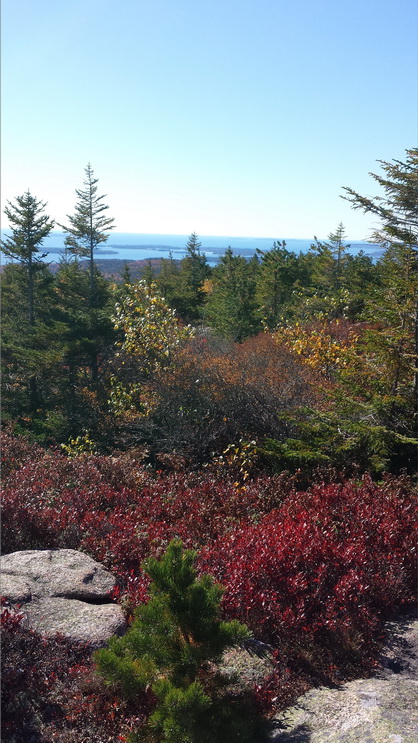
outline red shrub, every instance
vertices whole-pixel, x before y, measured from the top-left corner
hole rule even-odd
[[[1,618],[1,661],[2,743],[27,743],[31,741],[58,741],[62,743],[83,743],[88,740],[104,743],[114,739],[116,728],[126,734],[145,718],[149,710],[149,701],[146,696],[135,705],[122,702],[95,677],[90,657],[91,649],[87,646],[72,643],[61,636],[45,639],[22,625],[19,617],[4,609]]]
[[[45,453],[17,469],[9,468],[2,501],[4,551],[26,548],[70,547],[84,550],[112,570],[119,579],[119,597],[127,596],[131,605],[146,600],[147,580],[139,565],[149,553],[160,554],[173,536],[181,537],[187,546],[200,549],[200,570],[212,573],[226,588],[223,604],[225,615],[246,622],[257,637],[271,643],[279,652],[280,662],[274,684],[287,673],[314,668],[331,679],[334,667],[345,663],[351,652],[370,656],[384,614],[414,599],[416,580],[416,493],[407,478],[393,478],[377,485],[368,478],[336,484],[316,483],[309,491],[297,492],[294,480],[285,476],[255,479],[239,492],[232,484],[209,473],[154,475],[135,464],[135,474],[122,472],[129,461],[99,457],[68,459],[61,454]]]
[[[337,645],[360,637],[364,643],[371,643],[380,618],[403,603],[413,600],[416,581],[416,510],[414,496],[401,480],[389,480],[379,487],[366,478],[360,483],[347,482],[343,485],[315,486],[311,491],[294,494],[286,500],[282,507],[265,516],[259,525],[243,525],[228,536],[206,548],[201,557],[202,568],[211,572],[227,587],[224,604],[226,614],[247,622],[257,635],[282,648],[284,643],[289,650],[309,641]]]

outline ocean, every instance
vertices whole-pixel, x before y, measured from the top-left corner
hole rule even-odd
[[[153,258],[168,258],[171,252],[174,259],[179,260],[184,257],[188,235],[149,234],[143,233],[120,233],[116,232],[110,234],[108,241],[95,251],[95,257],[103,259],[139,260]],[[215,266],[229,245],[234,253],[250,259],[256,250],[267,251],[271,249],[275,240],[285,241],[287,249],[295,253],[306,252],[314,240],[308,239],[284,238],[280,236],[269,238],[229,236],[198,236],[201,243],[201,251],[205,253],[208,263]],[[64,250],[64,232],[52,232],[45,240],[42,247],[43,252],[47,253],[46,261],[58,261]],[[361,251],[375,259],[383,252],[379,246],[365,242],[346,240],[350,247],[347,251],[353,255],[357,254]],[[2,263],[7,262],[7,258],[0,254]],[[7,235],[7,230],[2,231],[2,238]]]

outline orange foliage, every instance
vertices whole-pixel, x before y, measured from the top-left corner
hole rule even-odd
[[[322,393],[323,382],[317,372],[305,366],[282,346],[278,345],[270,335],[261,334],[240,344],[213,337],[198,337],[186,344],[177,357],[174,367],[149,380],[145,394],[155,399],[148,425],[160,436],[159,451],[188,451],[193,460],[204,461],[222,453],[228,445],[241,439],[245,441],[266,437],[281,438],[290,426],[281,415],[301,406],[319,404]]]

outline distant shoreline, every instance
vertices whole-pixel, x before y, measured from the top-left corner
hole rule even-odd
[[[95,251],[96,259],[125,261],[170,258],[181,260],[186,252],[187,237],[179,235],[153,235],[137,233],[114,233],[109,235],[108,242]],[[258,251],[267,252],[272,249],[275,242],[284,242],[288,251],[296,254],[307,252],[315,239],[277,238],[277,240],[269,238],[249,238],[225,236],[198,236],[201,243],[201,252],[205,254],[209,265],[215,266],[228,247],[231,247],[234,253],[250,259]],[[44,242],[42,248],[47,254],[46,262],[51,257],[63,255],[65,250],[64,243],[64,233],[52,233]],[[382,248],[378,245],[360,241],[347,241],[349,255],[355,255],[362,251],[375,260],[382,252]],[[9,262],[0,253],[3,263]],[[2,235],[6,236],[8,230],[3,230]]]

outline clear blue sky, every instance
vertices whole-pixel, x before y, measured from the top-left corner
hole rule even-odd
[[[417,0],[117,0],[2,0],[2,200],[11,199],[27,190],[48,203],[48,213],[59,222],[75,209],[75,188],[81,188],[86,164],[91,163],[120,232],[133,232],[274,237],[278,239],[324,237],[343,220],[349,239],[364,239],[370,234],[373,219],[353,210],[340,197],[344,185],[373,196],[380,191],[367,173],[379,171],[377,160],[403,159],[405,149],[417,146],[417,66],[418,29]]]

